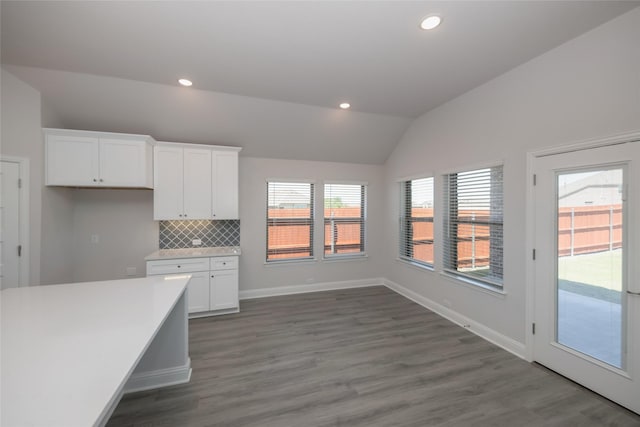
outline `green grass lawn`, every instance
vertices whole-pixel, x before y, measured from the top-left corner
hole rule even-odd
[[[622,286],[622,250],[618,250],[601,252],[581,255],[562,257],[558,259],[558,276],[561,288],[569,287],[574,289],[581,284],[586,285],[590,288],[599,288],[603,291],[608,290],[620,293]]]

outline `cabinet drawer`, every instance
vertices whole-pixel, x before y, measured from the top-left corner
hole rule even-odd
[[[172,274],[192,272],[207,271],[209,270],[209,258],[186,258],[182,259],[147,261],[147,275],[157,275]]]
[[[238,256],[232,256],[230,257],[215,257],[211,258],[211,270],[225,270],[238,269]]]

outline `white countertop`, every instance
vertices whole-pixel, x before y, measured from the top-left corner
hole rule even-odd
[[[136,279],[16,288],[0,291],[1,315],[1,379],[0,423],[3,427],[50,426],[80,427],[93,426],[105,416],[105,412],[118,397],[125,383],[168,315],[184,292],[190,275],[166,277],[158,276]]]
[[[195,248],[173,249],[160,249],[145,257],[146,261],[153,260],[189,258],[210,257],[225,256],[237,256],[242,254],[239,246],[229,246],[227,247],[205,247]]]

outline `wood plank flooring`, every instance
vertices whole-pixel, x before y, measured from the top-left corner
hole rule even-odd
[[[340,291],[333,291],[242,301],[240,314],[190,320],[190,350],[193,372],[190,384],[127,395],[118,406],[107,426],[240,426],[244,427],[417,426],[640,426],[640,417],[539,366],[530,364],[493,345],[384,287],[371,287]]]

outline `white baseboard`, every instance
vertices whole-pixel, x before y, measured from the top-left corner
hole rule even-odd
[[[437,303],[407,288],[387,279],[382,279],[382,283],[388,288],[447,319],[467,329],[471,332],[492,343],[521,358],[526,360],[526,345],[499,333],[492,329],[440,304]]]
[[[363,279],[343,281],[318,283],[299,285],[278,287],[261,289],[240,291],[239,296],[240,300],[260,298],[296,294],[324,291],[376,286],[383,286],[383,279],[379,278],[372,278],[370,279]]]
[[[176,367],[147,372],[138,373],[134,373],[126,383],[124,389],[124,393],[129,393],[147,390],[174,385],[185,383],[189,382],[192,372],[190,358],[185,365]]]
[[[194,319],[206,317],[210,317],[229,314],[237,313],[240,311],[238,306],[237,308],[232,308],[212,311],[192,313],[187,317],[190,319]]]

